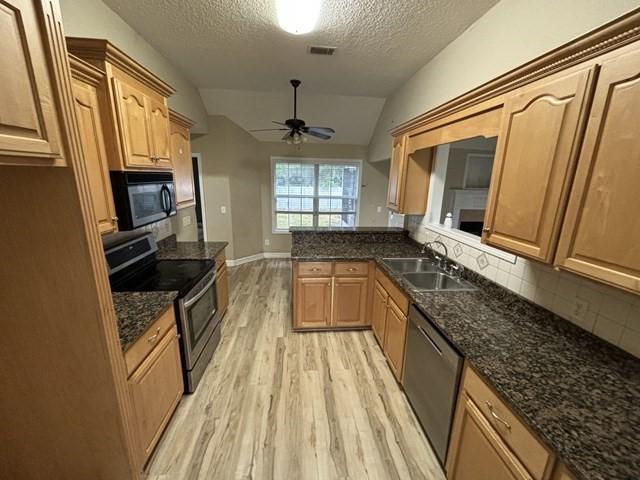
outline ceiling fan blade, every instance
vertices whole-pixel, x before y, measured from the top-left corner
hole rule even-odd
[[[272,123],[283,126],[287,126],[286,123],[284,123],[276,121],[272,121]]]
[[[277,131],[281,131],[290,130],[286,128],[280,128],[278,129],[259,129],[249,130],[249,132],[260,132]]]
[[[314,130],[309,130],[304,132],[305,134],[310,135],[314,137],[319,138],[325,140],[331,139],[331,136]]]
[[[335,133],[335,129],[328,127],[323,127],[307,126],[302,128],[303,131],[308,132],[313,131],[326,134],[331,134]]]
[[[286,133],[282,138],[282,140],[286,140],[288,138],[292,136],[292,132],[290,131]]]

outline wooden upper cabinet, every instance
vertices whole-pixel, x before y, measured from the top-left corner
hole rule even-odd
[[[410,140],[408,136],[394,137],[389,176],[387,206],[392,211],[403,214],[421,215],[426,212],[430,175],[432,164],[432,149],[426,149],[413,152],[410,151]]]
[[[48,46],[48,39],[42,18],[38,16],[34,2],[25,0],[5,0],[0,3],[0,164],[11,165],[31,165],[62,166],[66,165],[62,148],[60,127],[58,122],[57,95],[53,82],[54,76],[46,60],[57,46]]]
[[[401,136],[393,139],[392,155],[390,165],[388,189],[387,205],[390,210],[399,211],[401,204],[402,183],[404,178],[405,148],[407,140],[407,136]]]
[[[171,146],[171,159],[174,169],[174,178],[176,190],[176,203],[178,209],[194,205],[195,203],[195,190],[190,140],[190,129],[193,125],[192,121],[176,112],[170,110]]]
[[[143,92],[117,78],[112,79],[120,131],[123,153],[123,157],[126,167],[151,167],[155,166],[150,138],[151,138],[149,116],[146,97]]]
[[[369,281],[367,277],[335,277],[333,280],[333,306],[332,325],[337,327],[352,326],[363,326],[367,324],[367,311],[368,289]]]
[[[149,112],[150,136],[150,142],[156,166],[164,169],[172,168],[171,157],[171,152],[169,120],[169,112],[164,100],[161,102],[152,98],[148,98]]]
[[[555,263],[565,269],[640,294],[640,223],[637,219],[640,203],[639,189],[640,183],[640,49],[636,48],[602,63],[590,116],[562,231]]]
[[[505,101],[485,219],[483,241],[499,248],[530,258],[546,262],[552,261],[577,158],[587,110],[589,88],[593,80],[594,67],[567,73],[562,73],[521,88],[509,94]]]
[[[105,72],[107,88],[100,99],[104,106],[103,123],[110,170],[172,170],[169,113],[166,100],[175,90],[109,42],[105,40],[96,39],[67,37],[67,45],[69,52]]]
[[[109,174],[108,163],[101,120],[101,109],[98,99],[98,89],[104,88],[104,74],[84,61],[71,56],[70,62],[73,79],[72,84],[76,114],[83,153],[83,157],[89,183],[89,187],[99,232],[103,235],[117,230],[117,217],[116,217]]]

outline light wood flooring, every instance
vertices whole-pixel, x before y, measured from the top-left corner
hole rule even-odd
[[[195,394],[184,397],[147,468],[148,478],[156,480],[181,479],[286,479],[296,480],[319,479],[412,479],[445,480],[443,475],[409,405],[386,364],[385,359],[370,331],[350,332],[298,333],[291,332],[291,263],[287,260],[267,260],[230,268],[230,307],[223,324],[222,340]]]

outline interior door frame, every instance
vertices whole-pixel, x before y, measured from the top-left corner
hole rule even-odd
[[[190,157],[194,157],[197,159],[198,171],[198,179],[200,195],[200,207],[202,216],[203,232],[203,241],[208,242],[207,231],[207,227],[205,207],[205,199],[203,179],[202,158],[202,154],[192,152]]]

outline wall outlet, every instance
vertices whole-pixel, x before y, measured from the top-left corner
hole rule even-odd
[[[270,246],[270,239],[266,238],[265,240],[264,238],[264,245],[266,246]]]
[[[589,308],[589,304],[587,300],[579,298],[576,298],[573,304],[573,306],[569,316],[572,319],[580,322],[584,320]]]
[[[222,206],[220,207],[220,211],[222,214],[226,214],[227,210],[226,206]]]
[[[381,213],[382,212],[382,208],[381,206],[377,206],[377,213]]]
[[[182,225],[185,227],[191,225],[192,221],[191,217],[192,216],[188,215],[182,218]]]

